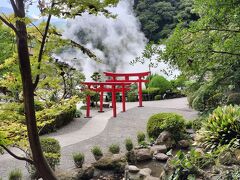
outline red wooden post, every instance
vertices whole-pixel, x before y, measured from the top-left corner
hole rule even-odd
[[[90,113],[90,109],[91,101],[90,103],[91,99],[90,95],[87,95],[86,100],[87,109],[86,110],[86,117],[84,118],[91,118]],[[90,86],[88,86],[88,89],[90,89]]]
[[[143,107],[142,102],[142,78],[143,77],[139,76],[139,82],[138,87],[139,101],[139,107]]]
[[[113,117],[116,117],[117,116],[116,105],[116,98],[115,85],[112,85],[112,101],[113,113]]]
[[[122,86],[122,111],[125,112],[126,111],[125,98],[125,87],[123,83]]]
[[[103,85],[100,85],[100,110],[97,112],[104,112],[103,109],[103,92],[104,94],[103,89]]]

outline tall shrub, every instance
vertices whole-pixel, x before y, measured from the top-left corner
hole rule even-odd
[[[167,79],[162,76],[158,75],[154,76],[151,80],[148,85],[148,88],[158,88],[160,93],[163,93],[170,89],[171,89],[171,84]]]

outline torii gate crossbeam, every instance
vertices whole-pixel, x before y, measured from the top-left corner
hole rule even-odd
[[[148,80],[145,80],[143,79],[144,77],[149,75],[151,73],[149,72],[132,73],[118,73],[108,72],[104,72],[105,75],[109,77],[111,77],[112,78],[106,81],[109,82],[123,82],[128,83],[126,82],[131,83],[138,83],[138,87],[139,103],[139,107],[143,107],[142,102],[142,83],[144,82],[148,82]],[[136,80],[131,80],[130,77],[138,77],[138,79]],[[116,79],[119,77],[123,77],[124,79],[122,80]]]

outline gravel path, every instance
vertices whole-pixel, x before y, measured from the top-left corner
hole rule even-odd
[[[146,124],[149,117],[153,114],[161,112],[174,112],[178,113],[182,115],[187,119],[193,119],[197,116],[197,112],[190,109],[188,107],[186,98],[175,99],[158,101],[147,102],[143,102],[144,107],[140,108],[136,107],[138,103],[127,103],[128,108],[131,107],[124,113],[119,113],[116,118],[111,118],[111,114],[105,128],[101,133],[96,136],[84,140],[71,145],[65,146],[62,148],[62,152],[61,163],[58,169],[70,169],[74,167],[72,159],[72,154],[75,152],[83,152],[85,155],[85,159],[88,164],[94,161],[93,157],[90,151],[93,145],[97,145],[101,146],[105,154],[107,152],[107,148],[110,144],[115,143],[120,144],[123,151],[124,149],[124,140],[128,137],[132,138],[135,142],[137,131],[146,131]],[[5,158],[0,155],[0,173],[4,180],[7,179],[8,172],[16,167],[22,169],[25,175],[26,171],[24,167],[24,163],[16,160],[12,158],[7,158],[4,154]],[[51,136],[58,137],[73,131],[80,130],[75,127],[82,127],[86,126],[86,119],[81,118],[74,121],[56,133],[49,135]],[[89,131],[94,131],[94,129],[89,129]],[[101,121],[101,119],[98,120]]]

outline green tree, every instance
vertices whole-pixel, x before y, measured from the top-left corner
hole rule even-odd
[[[14,18],[12,21],[5,17],[1,15],[0,20],[4,23],[10,28],[14,31],[16,37],[17,53],[17,59],[19,62],[19,68],[21,76],[23,93],[24,107],[24,112],[26,120],[27,130],[28,137],[33,159],[27,159],[27,161],[33,164],[43,179],[50,180],[57,179],[53,172],[47,163],[43,155],[40,144],[37,127],[36,120],[36,116],[34,102],[34,92],[39,82],[40,78],[40,74],[37,74],[34,81],[30,60],[29,49],[28,50],[29,44],[29,34],[27,30],[27,20],[25,12],[28,5],[31,5],[32,1],[16,0],[10,0],[14,13]],[[65,18],[71,18],[80,15],[84,12],[88,12],[94,14],[101,12],[108,14],[108,13],[105,9],[106,6],[115,4],[117,2],[113,0],[109,1],[110,0],[102,1],[96,0],[89,2],[70,1],[54,0],[50,1],[50,5],[43,3],[46,1],[39,1],[39,7],[42,14],[48,16],[44,31],[42,32],[41,43],[38,56],[38,69],[41,69],[41,62],[45,53],[44,50],[48,37],[49,29],[50,24],[52,15]],[[5,148],[7,148],[2,144],[0,145]],[[26,159],[20,159],[25,161]]]
[[[1,71],[0,72],[0,77],[8,70],[6,69],[1,68],[1,64],[5,61],[4,60],[12,56],[13,53],[15,49],[14,42],[14,35],[9,28],[7,28],[0,20],[0,50],[1,48],[0,55],[0,67]],[[0,93],[7,94],[7,88],[5,87],[0,86]]]
[[[240,6],[238,1],[231,1],[225,0],[220,2],[216,0],[205,1],[199,0],[195,0],[195,7],[196,13],[198,13],[200,17],[198,21],[194,22],[187,28],[180,24],[178,25],[173,34],[166,42],[166,51],[160,53],[159,60],[163,59],[174,67],[180,69],[183,74],[192,82],[189,87],[189,94],[193,94],[193,92],[201,91],[203,93],[195,93],[194,97],[204,100],[203,102],[206,103],[207,99],[197,95],[201,94],[205,95],[204,91],[208,92],[208,96],[221,92],[226,94],[231,91],[240,91],[239,81],[240,73],[239,75],[240,65],[239,61],[240,53],[240,40],[239,42],[240,34],[240,12]],[[207,88],[200,88],[204,85]]]
[[[101,82],[102,78],[100,73],[98,72],[94,72],[91,77],[92,80],[96,82]],[[96,92],[95,92],[93,96],[91,98],[93,102],[94,100],[93,104],[94,106],[94,101],[97,107],[97,104],[100,99],[100,94]]]
[[[155,42],[158,42],[160,38],[161,39],[167,38],[171,33],[172,31],[176,26],[179,21],[183,21],[186,27],[192,21],[197,19],[197,15],[192,12],[192,4],[193,4],[192,0],[173,0],[169,1],[163,0],[141,0],[139,1],[135,1],[135,11],[141,23],[141,26],[143,31],[147,38]]]
[[[148,88],[157,88],[159,89],[159,93],[165,93],[166,91],[171,89],[171,85],[169,81],[165,78],[162,76],[158,75],[154,75],[148,85]]]

